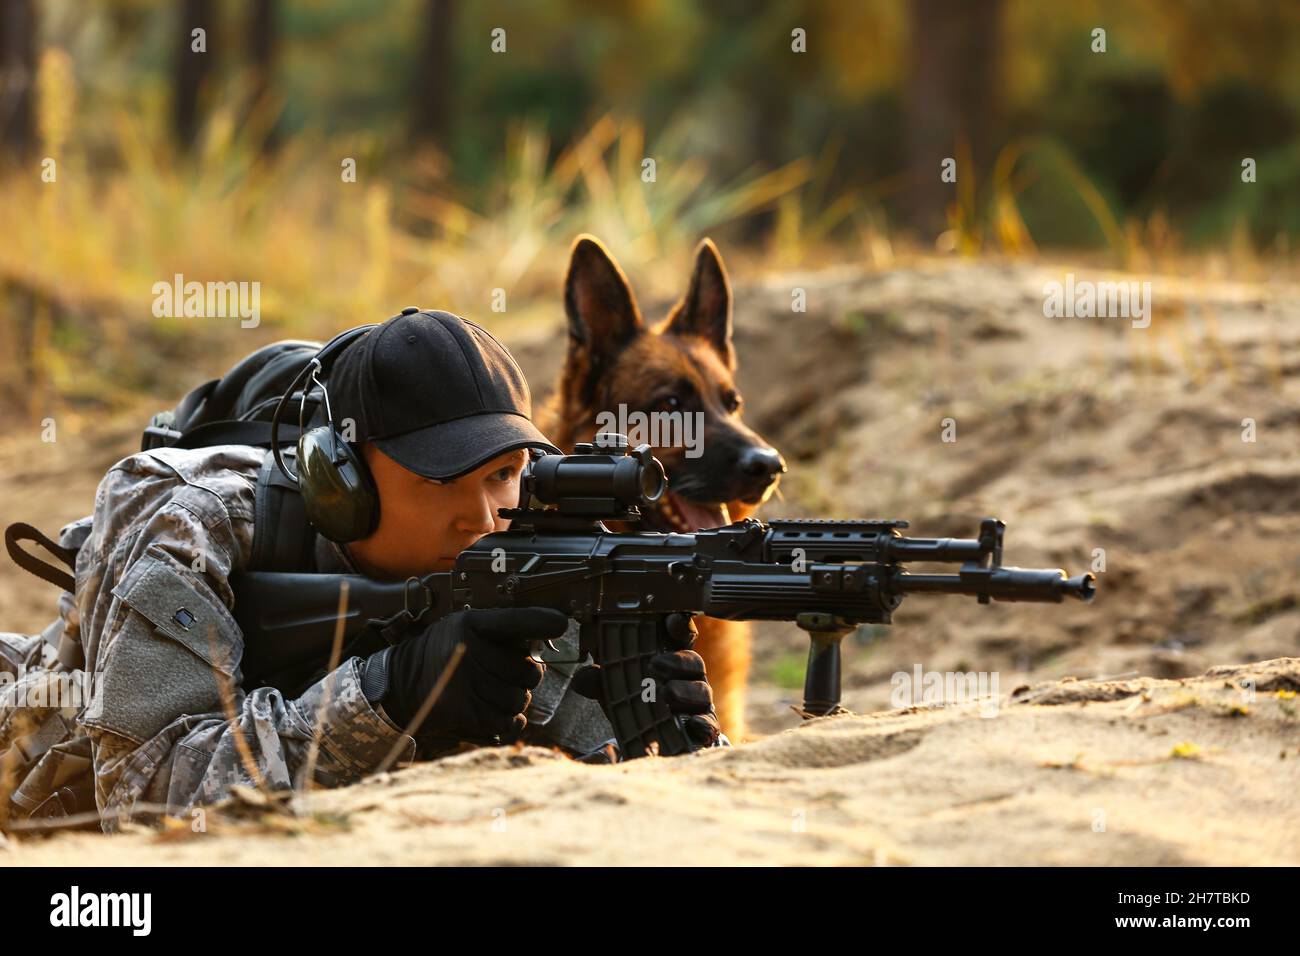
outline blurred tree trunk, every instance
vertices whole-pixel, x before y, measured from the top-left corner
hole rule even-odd
[[[426,0],[424,21],[422,25],[414,95],[413,136],[415,140],[435,143],[448,151],[451,121],[449,92],[455,75],[451,34],[453,27],[455,7],[453,0]]]
[[[789,65],[791,37],[788,30],[773,29],[774,24],[784,25],[783,8],[790,5],[770,0],[715,0],[708,8],[716,25],[713,30],[714,46],[710,52],[731,61],[720,75],[716,66],[711,67],[713,81],[729,86],[743,105],[740,114],[727,120],[727,125],[744,139],[737,142],[737,153],[745,157],[744,165],[770,171],[779,168],[788,157],[795,68]],[[735,227],[743,241],[758,243],[770,233],[776,221],[775,209],[761,209],[748,213]]]
[[[36,17],[34,0],[0,0],[0,147],[13,159],[20,160],[31,155],[35,142],[34,101],[36,68]]]
[[[247,39],[251,61],[252,79],[250,98],[251,108],[266,125],[262,146],[264,152],[272,152],[278,144],[276,117],[269,112],[273,109],[270,95],[279,45],[277,18],[279,3],[275,0],[254,0],[248,19],[248,34]]]
[[[204,82],[210,73],[209,56],[213,55],[213,26],[215,21],[212,0],[180,0],[175,52],[173,119],[175,140],[184,150],[192,146],[199,127],[199,98]],[[192,30],[202,28],[205,32],[205,52],[194,52]]]
[[[940,181],[941,163],[945,157],[958,158],[957,178],[971,177],[967,185],[984,186],[999,134],[1002,0],[912,0],[910,19],[911,59],[906,88],[906,142],[908,173],[908,213],[912,226],[929,236],[945,228],[945,209],[956,197],[956,185]],[[969,148],[974,168],[964,168],[958,153],[959,143]]]

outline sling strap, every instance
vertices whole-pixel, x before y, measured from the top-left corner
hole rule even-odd
[[[268,451],[264,456],[256,484],[254,534],[247,570],[266,571],[315,571],[316,533],[307,520],[305,506],[296,483],[290,482],[276,466],[272,454]],[[284,449],[285,458],[292,458],[295,454],[294,449]]]
[[[27,523],[17,522],[7,526],[4,534],[6,550],[13,561],[21,568],[65,591],[75,592],[75,577],[67,572],[21,548],[20,543],[29,541],[39,545],[66,565],[71,570],[75,571],[76,551],[61,546]]]

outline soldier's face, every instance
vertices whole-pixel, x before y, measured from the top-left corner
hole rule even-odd
[[[362,571],[371,577],[399,579],[436,571],[449,571],[457,555],[485,534],[508,528],[509,521],[498,516],[498,509],[518,506],[519,484],[528,453],[522,450],[504,454],[472,472],[446,483],[424,478],[402,467],[372,445],[366,444],[361,448],[379,492],[380,516],[378,527],[370,537],[348,545],[349,553]]]

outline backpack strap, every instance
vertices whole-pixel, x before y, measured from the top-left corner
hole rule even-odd
[[[177,438],[169,447],[189,449],[231,444],[236,445],[269,446],[271,435],[271,426],[269,422],[228,420],[211,422],[196,427]],[[279,441],[292,444],[296,442],[300,430],[295,426],[282,426],[279,430]]]
[[[269,451],[264,454],[255,489],[254,535],[248,571],[315,571],[315,553],[316,533],[307,519],[303,501],[296,484],[288,480],[275,464],[273,455]],[[286,448],[282,452],[287,458],[294,455],[294,449]]]

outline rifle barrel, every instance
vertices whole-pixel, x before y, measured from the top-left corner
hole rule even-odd
[[[1011,567],[964,569],[959,574],[912,574],[900,570],[893,575],[891,586],[897,593],[935,592],[983,596],[1002,601],[1058,603],[1068,597],[1090,602],[1095,594],[1095,576],[1089,572],[1069,578],[1061,569],[1026,569]]]

